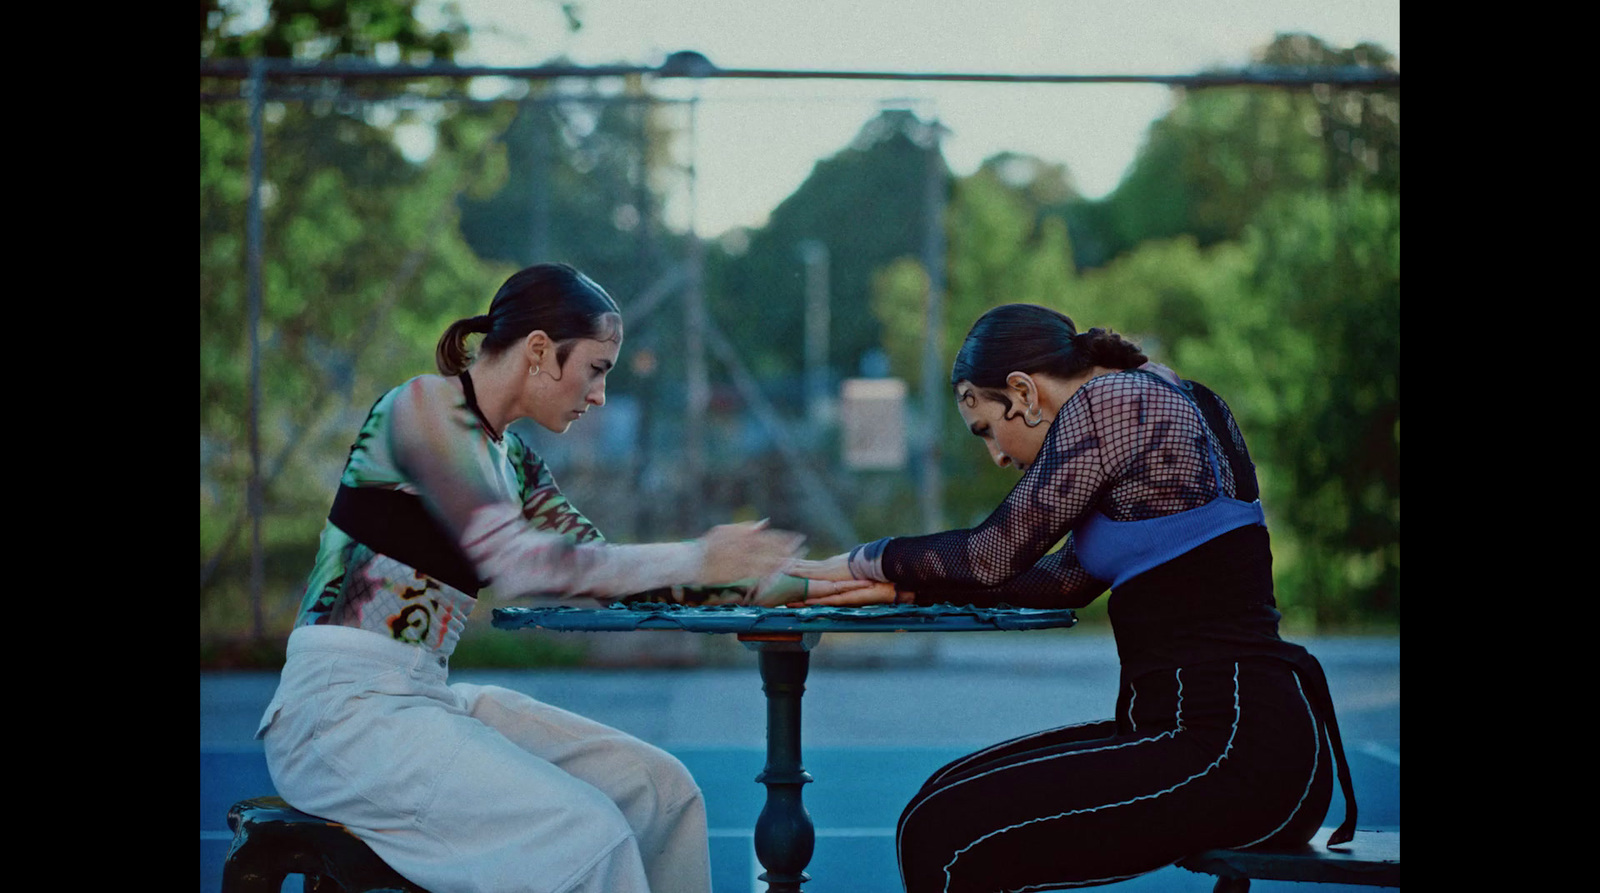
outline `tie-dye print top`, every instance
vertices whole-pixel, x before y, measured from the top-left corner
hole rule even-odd
[[[699,602],[710,596],[747,589],[750,583],[718,587],[693,587],[703,556],[698,542],[612,546],[562,494],[542,459],[512,432],[497,437],[474,403],[469,375],[455,379],[421,375],[384,394],[371,409],[349,454],[341,479],[340,500],[378,495],[402,505],[418,499],[427,513],[399,514],[410,527],[435,526],[434,531],[406,531],[411,540],[439,539],[475,577],[502,598],[526,595]],[[376,550],[330,519],[323,529],[318,553],[302,599],[295,626],[331,624],[363,628],[449,656],[476,602],[474,586],[457,575],[424,570]],[[377,528],[394,527],[393,517],[378,519]],[[374,495],[369,487],[395,492]]]

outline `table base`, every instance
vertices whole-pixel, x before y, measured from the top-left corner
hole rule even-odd
[[[814,824],[802,801],[802,787],[813,780],[801,762],[801,701],[809,668],[809,651],[820,638],[820,633],[744,633],[737,638],[757,654],[767,705],[767,764],[755,780],[767,787],[767,798],[753,831],[756,856],[765,870],[758,878],[768,884],[768,893],[801,893],[803,883],[811,879],[804,869],[813,856],[815,841]]]

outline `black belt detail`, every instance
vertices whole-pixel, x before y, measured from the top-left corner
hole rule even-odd
[[[472,597],[486,584],[478,579],[475,568],[449,532],[427,509],[419,497],[398,490],[370,487],[352,487],[340,484],[328,520],[355,540],[377,552],[402,562]]]

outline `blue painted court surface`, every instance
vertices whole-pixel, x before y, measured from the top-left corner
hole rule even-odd
[[[817,840],[805,889],[811,893],[896,893],[900,888],[892,834],[901,809],[929,774],[957,756],[1014,735],[1108,714],[1115,678],[1115,656],[1104,641],[999,634],[920,656],[914,665],[868,669],[831,668],[816,660],[803,703],[803,762],[815,781],[804,788],[804,802],[816,826]],[[506,685],[623,729],[675,753],[690,770],[706,795],[715,893],[764,892],[750,834],[764,801],[765,788],[754,781],[764,765],[764,703],[753,659],[748,667],[689,670],[454,672],[454,679]],[[1398,639],[1305,641],[1326,666],[1354,775],[1362,829],[1399,829],[1399,646]],[[234,800],[273,792],[259,744],[249,736],[276,683],[273,674],[201,674],[200,826],[200,891],[217,893],[228,840],[225,812]],[[1215,879],[1173,867],[1102,889],[1121,891],[1208,893]],[[1262,893],[1347,893],[1368,888],[1256,881],[1251,888]],[[1337,824],[1344,808],[1337,790],[1326,824]],[[299,891],[299,878],[292,875],[284,889]]]

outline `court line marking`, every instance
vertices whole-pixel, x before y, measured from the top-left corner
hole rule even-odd
[[[1400,766],[1400,755],[1399,751],[1371,741],[1363,741],[1358,744],[1356,749],[1362,753],[1395,766]]]
[[[893,837],[895,833],[894,828],[858,827],[836,827],[834,828],[815,828],[814,833],[816,838],[833,837]],[[712,828],[707,831],[709,837],[718,838],[733,838],[748,837],[753,839],[753,828]]]

